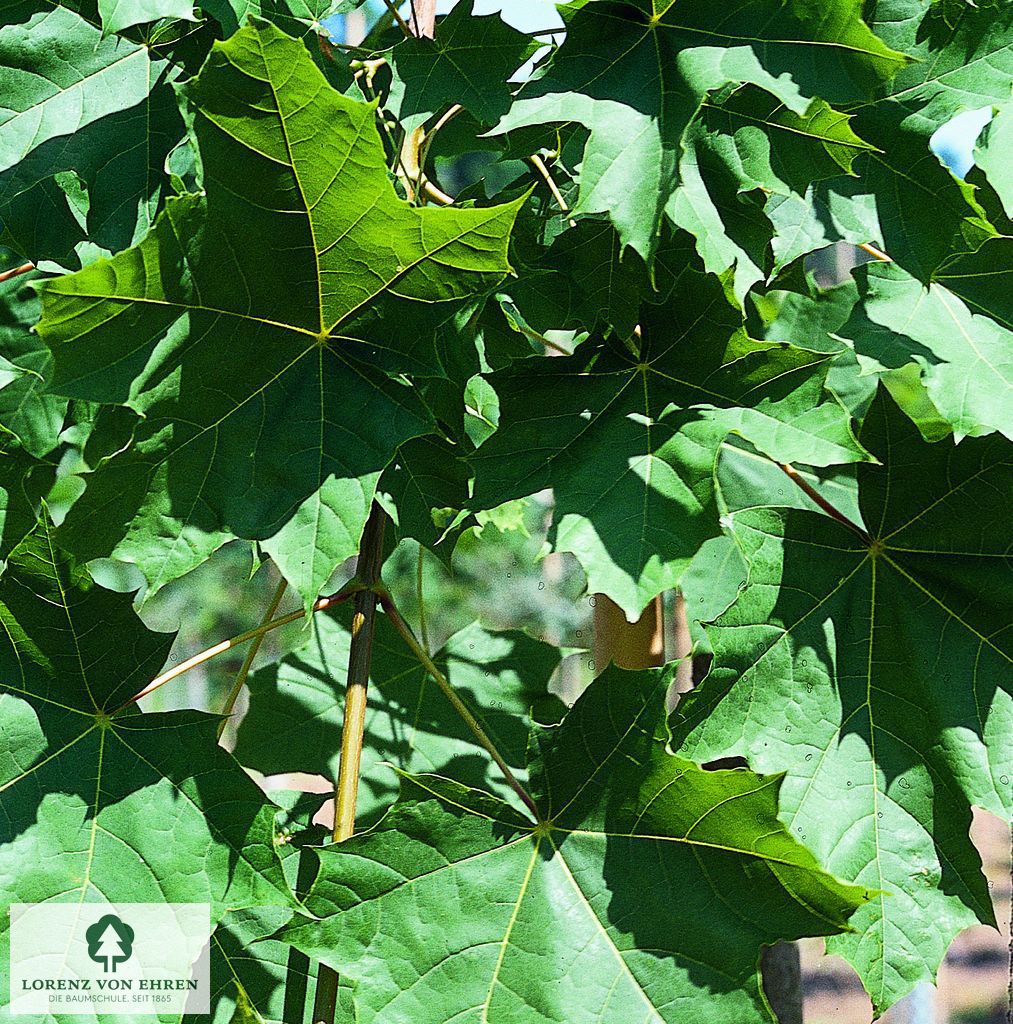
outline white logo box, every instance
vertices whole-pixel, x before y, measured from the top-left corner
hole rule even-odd
[[[207,1014],[210,1006],[209,962],[210,906],[206,904],[126,903],[16,904],[10,907],[10,959],[9,1012],[16,1016],[38,1014],[84,1015]]]

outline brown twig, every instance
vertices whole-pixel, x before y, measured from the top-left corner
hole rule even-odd
[[[424,132],[417,154],[416,179],[416,191],[421,192],[441,205],[452,205],[454,199],[434,185],[425,175],[425,168],[427,161],[429,149],[434,138],[440,129],[464,109],[461,105],[455,103],[442,114],[431,129]]]
[[[553,197],[565,215],[569,213],[569,208],[562,194],[551,175],[550,171],[539,155],[533,154],[529,159],[532,164],[544,179]],[[576,227],[576,221],[572,218],[568,218],[568,222],[571,227]]]
[[[369,48],[353,44],[344,43],[335,41],[325,34],[321,33],[317,33],[318,44],[321,52],[328,60],[336,63],[336,59],[334,55],[334,50],[341,50],[347,52],[369,54],[375,52]]]
[[[383,0],[385,6],[401,29],[406,37],[411,37],[413,34],[411,28],[398,11],[395,3],[390,0]]]
[[[422,184],[422,190],[428,198],[432,199],[441,205],[445,206],[449,206],[454,203],[454,199],[442,190],[426,177],[423,177]]]

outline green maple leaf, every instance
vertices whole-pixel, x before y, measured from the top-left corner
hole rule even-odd
[[[1013,105],[1008,104],[998,111],[977,139],[974,151],[975,164],[985,176],[1002,203],[1006,217],[1013,219],[1013,173],[1004,155],[1008,153],[1013,142]]]
[[[328,86],[301,43],[258,21],[217,46],[188,91],[203,163],[206,195],[175,198],[141,245],[45,286],[40,334],[55,353],[52,391],[106,403],[126,403],[143,416],[128,450],[100,465],[61,529],[62,542],[85,558],[103,554],[138,563],[153,590],[192,568],[232,536],[259,540],[309,604],[338,564],[355,552],[379,476],[401,443],[428,430],[430,420],[414,389],[396,376],[408,371],[441,373],[429,326],[433,313],[494,285],[507,271],[506,242],[519,203],[483,209],[415,209],[397,198],[388,178],[372,106],[345,99]]]
[[[174,635],[148,631],[134,612],[130,597],[103,590],[55,549],[49,529],[43,524],[11,554],[0,584],[0,781],[4,811],[0,819],[0,898],[6,904],[54,901],[93,902],[207,902],[215,921],[225,910],[262,904],[294,905],[276,850],[273,807],[232,757],[216,745],[216,717],[194,711],[151,714],[116,710],[147,683],[166,659]],[[8,944],[6,922],[0,944]]]
[[[489,788],[503,798],[512,793],[445,698],[383,615],[377,621],[370,674],[369,707],[357,812],[359,822],[373,820],[396,797],[396,777],[391,768],[447,774],[470,786]],[[257,671],[249,678],[250,709],[239,728],[235,753],[242,764],[268,774],[302,772],[337,777],[344,687],[348,661],[350,611],[335,617],[316,615],[313,634],[304,646],[277,664]],[[474,624],[456,632],[434,659],[498,745],[509,764],[523,777],[530,712],[543,722],[557,721],[563,704],[548,692],[547,683],[563,657],[559,650],[518,632],[494,634]]]
[[[447,104],[458,103],[471,113],[480,124],[492,124],[510,108],[509,78],[538,47],[529,36],[508,25],[497,15],[474,16],[472,0],[463,0],[439,21],[434,38],[405,38],[385,53],[391,72],[391,83],[386,107],[397,117],[406,132],[411,132]]]
[[[976,165],[967,173],[967,180],[974,185],[976,197],[987,211],[991,222],[1003,234],[988,239],[974,252],[958,253],[944,262],[933,274],[933,280],[960,297],[973,313],[982,314],[993,319],[1008,331],[1013,331],[1013,306],[1008,285],[1009,268],[1013,259],[1013,224],[1008,216],[1013,209],[1013,193],[1007,164],[1002,155],[1008,147],[1011,117],[1009,108],[1003,108],[983,131],[975,148]]]
[[[881,233],[876,213],[876,200],[863,185],[860,177],[815,182],[802,195],[771,195],[765,204],[764,211],[774,230],[771,245],[773,256],[772,274],[778,274],[805,255],[840,241],[856,245],[872,242],[881,242]]]
[[[1013,236],[1005,235],[988,240],[974,253],[958,254],[940,267],[933,276],[933,281],[960,298],[973,313],[989,317],[1008,331],[1013,333],[1013,306],[1008,285],[1009,268],[1013,262]]]
[[[832,103],[860,101],[904,64],[904,58],[884,45],[861,20],[856,0],[840,0],[817,7],[800,2],[773,5],[762,0],[735,0],[716,21],[713,5],[701,1],[658,4],[652,0],[623,3],[600,0],[560,9],[567,22],[567,37],[557,53],[521,88],[508,115],[496,127],[501,132],[548,122],[579,122],[592,131],[583,157],[577,213],[609,212],[624,245],[631,245],[647,259],[652,254],[663,211],[680,181],[679,161],[682,136],[708,95],[729,85],[751,83],[764,89],[800,118],[806,117],[810,100],[818,96]]]
[[[251,17],[270,21],[293,37],[306,37],[312,51],[320,49],[315,37],[328,34],[321,22],[337,13],[343,13],[353,10],[362,4],[356,0],[203,0],[200,7],[220,23],[226,36],[232,35]]]
[[[377,497],[391,516],[391,540],[414,539],[441,558],[449,568],[455,540],[451,533],[461,519],[459,511],[465,507],[469,495],[470,475],[467,465],[462,459],[459,447],[437,436],[431,435],[411,440],[400,448],[396,460],[385,471],[378,484]]]
[[[953,429],[957,439],[999,431],[1013,439],[1013,332],[989,317],[972,312],[959,297],[937,282],[926,287],[895,265],[876,263],[856,270],[861,300],[848,320],[837,333],[852,344],[864,373],[896,369],[913,361],[920,369],[929,398]]]
[[[847,347],[836,335],[849,318],[858,299],[858,288],[851,277],[828,288],[820,288],[810,280],[805,281],[805,292],[774,289],[762,293],[754,292],[750,298],[759,313],[764,327],[756,333],[766,340],[784,342],[813,351],[836,355]]]
[[[929,0],[882,0],[870,9],[870,25],[885,43],[913,58],[872,101],[850,108],[856,133],[879,149],[855,162],[861,181],[834,181],[827,190],[815,193],[815,205],[792,204],[781,207],[773,217],[780,232],[790,237],[806,237],[809,250],[839,238],[851,242],[873,242],[926,284],[951,251],[973,251],[995,232],[971,185],[955,177],[928,148],[933,133],[960,111],[1008,102],[1013,63],[1013,7],[1005,3],[996,9],[967,4],[951,24]],[[807,246],[794,245],[794,258]]]
[[[375,829],[320,851],[321,871],[306,901],[317,921],[294,920],[281,934],[286,941],[335,968],[352,983],[361,1022],[526,1021],[610,1022],[710,1020],[771,1021],[758,987],[759,946],[781,937],[837,932],[869,894],[831,878],[776,819],[778,780],[742,771],[707,772],[666,752],[665,696],[671,676],[662,672],[633,674],[611,668],[591,685],[559,727],[534,730],[530,774],[543,823],[536,825],[496,798],[434,776],[404,776],[400,801]]]
[[[47,348],[30,329],[38,318],[39,303],[34,291],[24,278],[19,277],[0,284],[0,433],[9,432],[25,450],[38,457],[43,457],[55,448],[63,426],[68,403],[65,399],[45,393],[45,379],[51,367],[51,356]]]
[[[143,25],[163,19],[175,19],[189,21],[197,21],[192,0],[98,0],[98,10],[101,17],[103,32],[107,35],[120,32],[138,25]]]
[[[708,99],[683,134],[679,185],[665,209],[672,221],[695,236],[697,249],[708,270],[717,274],[734,267],[734,290],[740,300],[753,285],[767,276],[767,249],[771,239],[771,223],[764,211],[764,198],[776,196],[801,198],[811,182],[852,172],[854,159],[874,149],[852,131],[849,117],[834,110],[822,100],[813,100],[802,116],[762,90],[745,85],[718,103]]]
[[[535,241],[516,255],[519,263],[518,280],[506,282],[496,297],[498,305],[489,304],[483,312],[485,358],[492,369],[500,369],[535,352],[544,353],[559,345],[560,331],[581,338],[589,331],[615,329],[624,338],[633,334],[642,301],[657,301],[665,287],[667,241],[662,243],[655,260],[655,282],[651,280],[644,262],[628,249],[624,252],[617,233],[609,221],[584,219],[554,237],[547,248]],[[676,262],[687,256],[684,245],[674,245]]]
[[[489,508],[551,486],[556,497],[554,549],[574,552],[587,575],[589,591],[607,593],[634,620],[655,595],[675,585],[700,546],[720,531],[712,481],[721,441],[731,432],[740,433],[773,459],[816,465],[852,462],[868,457],[854,439],[847,414],[837,402],[823,402],[824,357],[799,350],[754,342],[744,335],[739,312],[727,302],[718,279],[687,266],[677,280],[670,303],[641,309],[642,345],[639,357],[615,342],[599,347],[584,345],[572,356],[524,363],[487,376],[500,399],[500,428],[469,458],[476,475],[472,507]]]
[[[172,86],[176,71],[146,46],[104,34],[93,11],[27,0],[4,0],[0,5],[0,88],[5,108],[0,114],[0,240],[31,260],[53,259],[72,267],[80,264],[74,248],[86,239],[108,249],[122,249],[144,234],[155,218],[166,179],[162,168],[168,153],[184,132]]]
[[[33,474],[39,471],[40,463],[21,448],[5,449],[4,439],[0,436],[0,571],[8,554],[17,547],[34,528],[37,520],[38,486],[30,483]]]
[[[758,507],[733,514],[733,534],[750,564],[749,585],[708,630],[716,658],[708,679],[679,705],[673,723],[675,748],[695,760],[742,754],[756,771],[788,771],[781,793],[782,819],[835,873],[885,893],[854,916],[856,934],[828,939],[828,950],[842,955],[857,968],[879,1014],[922,980],[932,980],[952,936],[978,921],[995,924],[979,856],[967,835],[972,803],[1007,818],[1013,813],[1013,749],[1011,600],[1006,498],[1013,483],[1008,443],[997,437],[927,443],[890,400],[881,395],[866,419],[861,439],[885,464],[858,467],[859,501],[870,542],[825,515]]]
[[[210,955],[211,1019],[216,1024],[305,1024],[310,1024],[308,1011],[316,980],[316,965],[284,943],[270,937],[291,918],[292,910],[276,907],[259,907],[227,913],[212,936]],[[336,1024],[356,1024],[350,988],[343,984],[339,990]],[[208,1014],[194,1014],[183,1017],[183,1024],[207,1024]]]
[[[218,923],[210,942],[210,1015],[215,1024],[313,1024],[308,1019],[317,972],[315,963],[271,935],[290,921],[294,908],[282,906],[259,906],[226,911]],[[300,894],[310,885],[317,869],[316,855],[307,845],[321,840],[329,831],[310,822],[329,795],[273,790],[270,795],[279,806],[277,813],[278,848],[289,884]],[[349,985],[341,983],[335,1024],[355,1024]],[[206,1024],[207,1015],[185,1015],[181,1024]]]

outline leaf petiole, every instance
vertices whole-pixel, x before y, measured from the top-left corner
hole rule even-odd
[[[221,739],[228,720],[232,713],[238,696],[242,689],[250,669],[266,633],[260,633],[252,641],[222,710],[222,717],[217,730],[217,738]],[[265,625],[272,621],[283,596],[287,588],[287,581],[283,576],[260,625]]]
[[[384,589],[379,589],[379,601],[394,627],[452,705],[476,739],[498,766],[506,781],[533,815],[536,822],[540,820],[540,814],[534,801],[517,779],[501,754],[476,718],[419,642],[397,609],[390,594]]]
[[[0,283],[29,272],[35,269],[35,264],[31,262],[27,262],[19,266],[0,273]]]
[[[257,638],[275,629],[304,617],[306,613],[304,609],[299,609],[212,646],[187,659],[153,679],[147,686],[113,711],[110,715],[114,716],[160,687],[197,666],[249,640]],[[334,594],[318,599],[311,608],[311,613],[319,612],[349,599],[361,590],[368,589],[355,578]]]
[[[866,530],[854,522],[842,513],[808,483],[789,463],[777,463],[780,469],[814,502],[830,516],[859,535],[865,543],[872,544],[872,538]]]

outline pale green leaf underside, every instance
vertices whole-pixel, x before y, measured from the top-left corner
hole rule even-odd
[[[0,171],[7,170],[50,139],[72,134],[92,122],[144,101],[151,87],[148,51],[142,46],[114,37],[103,38],[99,29],[69,9],[55,5],[6,0],[0,8],[4,23],[0,30],[0,93],[4,98],[0,118]]]
[[[137,25],[143,25],[163,19],[196,20],[193,3],[188,0],[97,0],[104,33],[109,34],[120,32]]]

